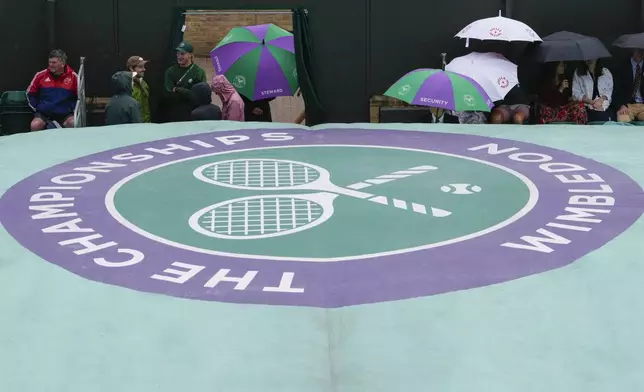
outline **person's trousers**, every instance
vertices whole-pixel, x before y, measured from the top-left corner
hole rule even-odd
[[[601,111],[593,110],[587,107],[588,121],[589,123],[596,122],[602,122],[615,121],[616,119],[615,113],[613,109],[609,108],[605,111]]]
[[[644,104],[637,103],[627,104],[628,113],[624,115],[617,115],[617,121],[622,122],[629,122],[637,120],[638,121],[644,121]]]

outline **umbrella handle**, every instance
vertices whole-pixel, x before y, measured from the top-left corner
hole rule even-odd
[[[444,110],[438,107],[434,114],[436,118],[437,123],[439,119],[444,113]],[[441,59],[442,69],[445,70],[447,64],[446,63],[446,54],[448,53],[441,53]]]

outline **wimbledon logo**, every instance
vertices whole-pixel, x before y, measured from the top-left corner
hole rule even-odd
[[[639,185],[618,170],[583,157],[537,145],[472,135],[365,129],[327,129],[322,131],[262,129],[207,133],[148,142],[86,156],[48,168],[21,181],[6,192],[0,200],[0,222],[13,237],[37,256],[90,280],[147,292],[201,300],[258,304],[335,307],[434,295],[496,284],[566,266],[603,245],[627,229],[643,213],[644,195]]]
[[[342,195],[388,205],[388,198],[337,186],[330,181],[330,173],[324,168],[302,162],[271,159],[241,159],[213,163],[197,168],[194,173],[195,177],[204,182],[219,186],[260,192],[265,191],[316,191],[316,193],[300,194],[271,194],[252,196],[223,201],[198,211],[190,218],[190,226],[196,231],[209,236],[230,239],[250,239],[267,238],[291,234],[312,228],[323,223],[332,217],[334,212],[333,203],[338,195]],[[436,169],[432,166],[420,166],[406,170],[406,174],[393,174],[383,179],[385,183],[398,178],[405,178],[412,174],[417,174]],[[411,203],[412,212],[424,215],[428,214],[428,208],[422,204]],[[429,211],[433,217],[447,217],[452,213],[430,206]],[[398,208],[403,202],[406,208],[408,203],[397,200]]]
[[[233,84],[235,87],[240,89],[245,87],[246,85],[246,79],[245,77],[241,75],[238,75],[233,78]]]
[[[411,85],[407,84],[401,86],[398,93],[401,96],[407,95],[411,90]]]

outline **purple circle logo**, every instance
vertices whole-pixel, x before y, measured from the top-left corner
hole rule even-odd
[[[17,241],[46,260],[88,279],[141,291],[195,299],[239,303],[335,307],[427,296],[495,284],[565,266],[613,239],[641,217],[644,199],[640,186],[622,172],[598,162],[558,150],[521,142],[470,135],[355,129],[313,131],[282,129],[207,133],[139,144],[86,156],[44,170],[14,185],[0,200],[0,220]]]

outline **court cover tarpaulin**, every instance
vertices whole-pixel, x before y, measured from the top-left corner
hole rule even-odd
[[[644,389],[644,339],[644,249],[643,136],[638,127],[600,126],[500,126],[331,124],[313,128],[284,124],[205,122],[53,130],[0,138],[0,353],[0,391],[382,391],[415,390],[456,391],[638,391]]]

